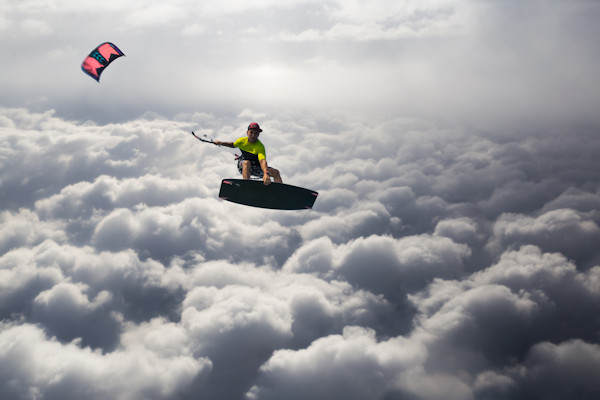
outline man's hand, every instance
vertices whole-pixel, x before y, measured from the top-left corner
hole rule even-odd
[[[268,173],[268,172],[263,174],[263,183],[265,186],[269,186],[267,185],[271,184],[271,180],[270,176]]]

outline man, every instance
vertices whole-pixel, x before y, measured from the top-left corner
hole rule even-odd
[[[235,142],[224,142],[215,140],[213,144],[234,148],[239,148],[242,154],[238,161],[238,169],[244,179],[250,179],[250,176],[253,175],[262,178],[264,185],[270,185],[272,176],[275,182],[282,183],[282,179],[278,170],[267,165],[266,154],[265,148],[258,138],[262,130],[256,122],[252,122],[248,127],[247,133],[247,137],[238,138]]]

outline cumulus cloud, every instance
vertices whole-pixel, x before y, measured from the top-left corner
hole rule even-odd
[[[495,241],[503,243],[490,242],[490,247],[499,246],[504,249],[511,245],[519,247],[524,244],[534,244],[550,251],[558,251],[571,258],[576,259],[584,265],[583,261],[587,261],[594,258],[595,252],[588,252],[593,247],[593,243],[597,243],[600,238],[600,229],[594,220],[572,209],[559,209],[546,212],[538,217],[523,218],[513,214],[502,215],[497,221],[494,227],[495,233]]]
[[[306,349],[297,351],[285,350],[277,351],[261,369],[262,377],[259,385],[252,388],[248,397],[252,399],[275,399],[284,395],[294,399],[310,397],[327,399],[340,398],[358,399],[365,398],[383,398],[395,389],[401,387],[399,376],[404,373],[409,377],[412,366],[421,364],[426,353],[424,348],[412,345],[409,340],[399,338],[377,343],[374,331],[358,327],[349,326],[344,329],[342,334],[329,336],[316,340]],[[453,398],[451,393],[446,392],[449,398]],[[439,387],[433,390],[449,389]],[[407,389],[404,393],[411,393]]]
[[[104,1],[91,8],[80,2],[45,3],[17,2],[0,5],[1,53],[9,56],[0,77],[0,397],[10,399],[52,398],[127,399],[353,399],[598,398],[600,286],[600,172],[598,128],[598,55],[596,49],[598,5],[593,2],[349,1],[261,1],[174,3]],[[233,153],[191,138],[190,130],[227,142],[243,135],[250,120],[261,123],[269,164],[281,170],[285,182],[320,192],[313,210],[283,212],[241,206],[218,199],[220,179],[237,175]],[[107,69],[99,85],[77,70],[83,56],[104,39],[116,42],[127,55]]]
[[[18,399],[39,395],[50,397],[87,390],[91,397],[137,398],[249,398],[409,398],[558,397],[575,391],[590,399],[599,390],[594,380],[568,372],[581,352],[591,371],[596,365],[600,285],[597,244],[599,225],[595,151],[600,145],[592,135],[557,132],[527,136],[481,133],[403,117],[374,126],[363,120],[313,119],[305,123],[270,114],[260,115],[271,164],[282,170],[285,181],[321,192],[312,211],[280,212],[239,206],[217,199],[220,178],[237,173],[232,154],[195,141],[184,127],[202,124],[206,133],[223,140],[238,136],[255,113],[247,109],[232,119],[206,114],[182,114],[177,124],[155,116],[109,126],[65,120],[52,113],[33,113],[24,109],[3,109],[2,146],[2,186],[1,275],[2,365],[18,364],[17,368],[2,369],[5,397]],[[545,390],[546,381],[560,375],[565,390]],[[115,374],[125,374],[135,383],[125,390]],[[398,130],[405,132],[393,147],[387,138]],[[67,361],[57,366],[48,361],[58,356]],[[568,138],[563,151],[552,145]],[[33,344],[24,351],[24,339]]]
[[[22,399],[39,397],[76,399],[81,397],[130,399],[148,396],[163,398],[167,398],[177,395],[181,387],[187,385],[198,375],[207,373],[210,369],[210,363],[204,359],[196,359],[188,355],[176,355],[166,356],[146,348],[138,342],[121,350],[107,354],[98,353],[89,348],[82,348],[78,342],[61,343],[55,339],[48,339],[40,328],[28,324],[15,326],[3,324],[0,334],[1,349],[0,358],[3,366],[1,374],[3,383],[1,393],[4,398]]]

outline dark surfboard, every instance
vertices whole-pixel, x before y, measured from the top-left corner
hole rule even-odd
[[[267,186],[263,184],[262,180],[223,179],[221,185],[219,196],[222,199],[232,202],[244,205],[262,208],[285,210],[291,210],[308,209],[312,208],[318,195],[315,191],[295,186],[274,182]]]

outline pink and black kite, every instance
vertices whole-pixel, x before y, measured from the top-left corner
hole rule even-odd
[[[81,67],[84,72],[99,82],[100,76],[104,69],[114,60],[124,55],[124,53],[115,45],[109,42],[104,42],[94,49],[84,60]]]

